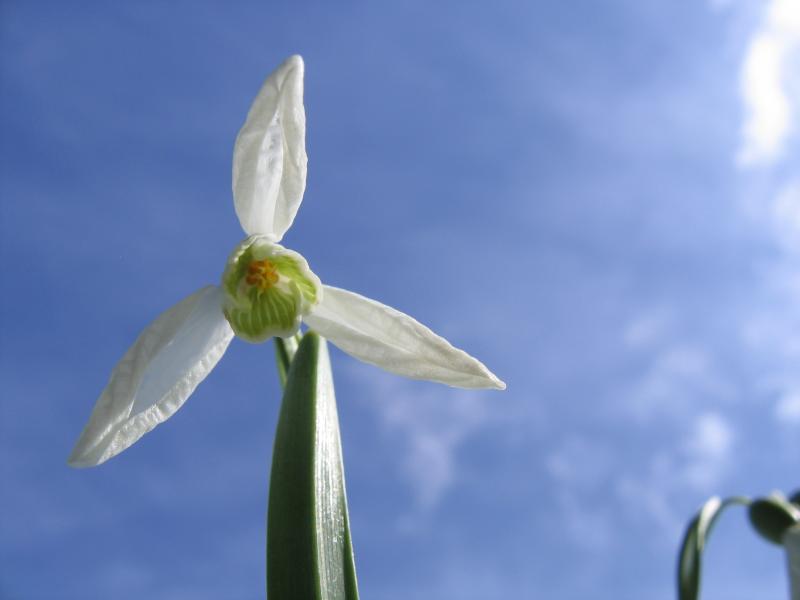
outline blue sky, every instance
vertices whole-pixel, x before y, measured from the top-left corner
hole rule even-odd
[[[262,597],[267,479],[279,394],[271,347],[237,342],[178,414],[126,452],[95,470],[71,471],[64,462],[113,366],[149,320],[199,287],[218,281],[227,255],[243,236],[231,205],[230,171],[233,140],[264,77],[290,53],[306,60],[309,178],[304,203],[285,243],[303,254],[323,281],[363,293],[406,311],[485,362],[509,385],[504,393],[467,391],[400,379],[332,350],[361,597],[372,599],[673,598],[675,555],[685,521],[710,494],[759,494],[796,488],[800,445],[800,186],[798,12],[792,0],[696,2],[502,2],[382,3],[260,2],[85,3],[5,2],[0,7],[0,148],[2,295],[0,442],[0,596],[18,599],[80,598],[241,599]],[[750,533],[742,512],[724,518],[709,545],[705,598],[787,598],[782,554]]]

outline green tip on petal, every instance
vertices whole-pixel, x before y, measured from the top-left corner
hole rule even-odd
[[[222,277],[222,288],[224,293],[223,312],[235,333],[244,340],[255,343],[263,342],[271,337],[289,337],[298,331],[302,319],[321,299],[323,287],[302,256],[275,243],[262,236],[255,235],[247,238],[231,253]]]

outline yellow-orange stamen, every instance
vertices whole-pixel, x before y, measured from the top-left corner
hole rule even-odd
[[[247,284],[257,287],[263,291],[268,289],[278,282],[279,276],[273,263],[267,259],[255,260],[248,265],[246,279]]]

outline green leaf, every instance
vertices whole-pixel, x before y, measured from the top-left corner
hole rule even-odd
[[[776,493],[765,498],[757,499],[750,505],[749,514],[751,523],[758,533],[767,540],[778,545],[782,545],[783,535],[790,527],[800,522],[800,509],[788,501],[781,495]]]
[[[716,497],[712,497],[701,508],[692,520],[686,530],[682,544],[678,562],[678,594],[679,600],[698,600],[701,575],[701,559],[712,528],[720,514],[729,506],[734,504],[745,505],[749,504],[749,499],[742,497],[732,497],[723,501]]]
[[[271,600],[357,600],[358,594],[347,507],[338,419],[330,363],[325,341],[313,333],[307,333],[303,338],[289,368],[275,440],[270,487],[267,535],[267,592]]]

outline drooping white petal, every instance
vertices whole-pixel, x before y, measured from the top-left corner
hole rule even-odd
[[[214,367],[224,353],[234,335],[221,310],[221,290],[215,286],[208,286],[193,294],[162,314],[144,330],[112,372],[109,382],[99,398],[89,420],[68,460],[69,465],[76,467],[96,466],[114,456],[134,443],[143,435],[174,414],[198,385]]]
[[[303,86],[304,64],[300,55],[290,57],[267,78],[252,105],[245,122],[236,139],[233,160],[233,193],[236,212],[245,233],[266,235],[273,241],[279,241],[291,225],[302,199],[306,182],[307,157],[305,149],[305,113],[303,103]]]
[[[313,329],[346,352],[363,361],[411,378],[428,380],[465,388],[487,388],[504,389],[505,385],[479,361],[451,344],[409,316],[381,303],[342,289],[325,285],[322,301],[304,320]]]

